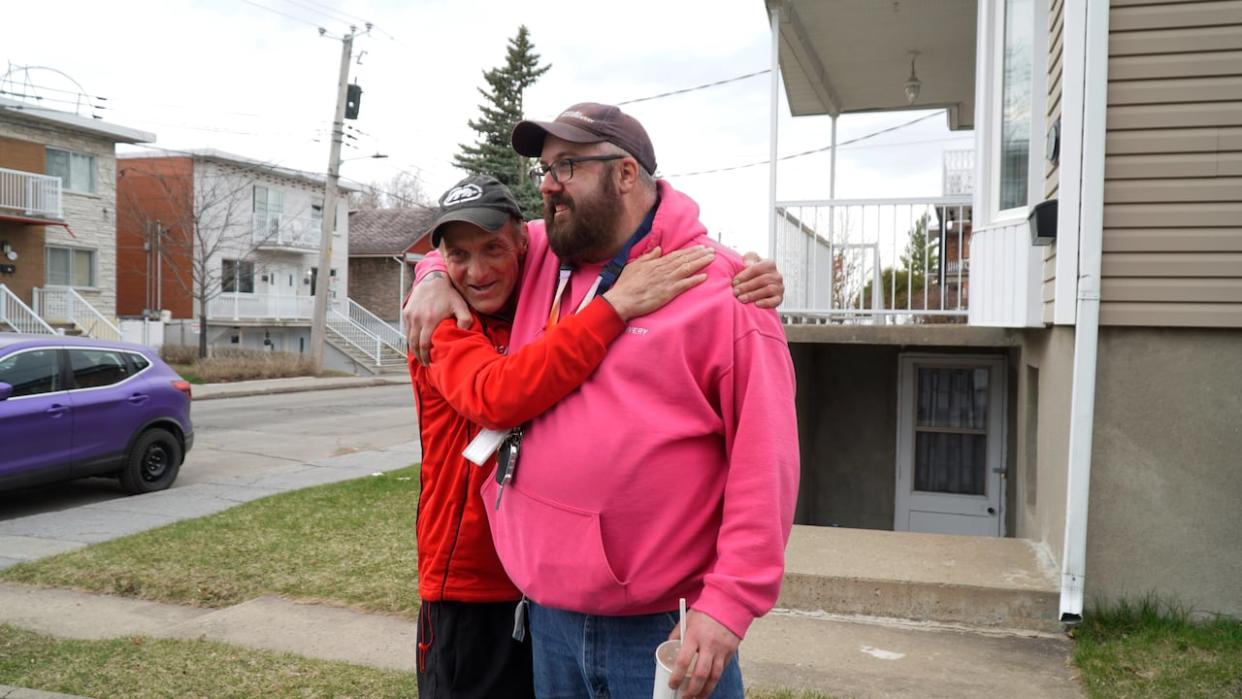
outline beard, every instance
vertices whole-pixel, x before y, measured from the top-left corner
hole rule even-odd
[[[622,202],[612,177],[611,163],[606,163],[608,167],[595,191],[575,199],[562,192],[544,198],[544,218],[550,246],[560,260],[571,263],[598,262],[607,258],[615,242],[615,229],[622,216]],[[555,215],[556,205],[564,205],[567,209],[559,220]]]

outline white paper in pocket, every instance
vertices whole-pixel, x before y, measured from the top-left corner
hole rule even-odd
[[[504,431],[485,429],[476,436],[462,453],[466,459],[478,466],[483,466],[491,456],[495,453],[509,433],[508,429]]]

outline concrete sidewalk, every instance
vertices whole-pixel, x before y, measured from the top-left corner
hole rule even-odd
[[[337,389],[357,388],[371,386],[398,385],[411,383],[408,374],[357,377],[297,377],[222,383],[201,384],[192,386],[193,400],[202,400]]]
[[[740,649],[744,675],[749,687],[768,689],[812,689],[842,697],[1082,697],[1069,663],[1070,641],[1053,635],[991,633],[905,622],[791,613],[779,610],[756,622]],[[207,639],[246,647],[414,673],[416,624],[413,620],[267,596],[222,609],[204,609],[69,591],[0,584],[0,622],[64,638],[97,639],[137,636],[177,639]]]

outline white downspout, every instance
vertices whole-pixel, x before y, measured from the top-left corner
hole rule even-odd
[[[776,210],[778,149],[779,82],[780,78],[779,59],[781,4],[775,1],[770,8],[771,36],[771,51],[769,137],[770,143],[769,204],[769,258],[781,263],[777,255]]]
[[[1066,520],[1060,603],[1060,621],[1074,624],[1083,618],[1089,496],[1092,456],[1098,349],[1106,123],[1109,3],[1080,1],[1086,4],[1086,57],[1082,141],[1082,164],[1079,239],[1079,266],[1076,307],[1077,312],[1070,419]]]

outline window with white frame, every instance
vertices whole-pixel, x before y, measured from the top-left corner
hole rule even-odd
[[[256,224],[256,230],[263,235],[278,235],[280,226],[280,219],[283,212],[283,191],[256,184],[253,188],[253,208]]]
[[[1003,4],[1000,83],[999,124],[999,148],[996,172],[997,182],[997,209],[1001,211],[1023,207],[1028,205],[1029,161],[1032,115],[1033,46],[1034,42],[1034,0],[1005,0]]]
[[[59,177],[62,182],[62,186],[66,191],[92,194],[96,192],[96,165],[94,156],[48,147],[46,151],[46,171],[48,175]]]
[[[253,261],[226,259],[222,261],[222,272],[221,283],[223,292],[232,293],[254,293],[254,265]]]
[[[66,286],[92,288],[96,286],[96,251],[90,249],[48,246],[45,252],[45,283],[51,286]]]

